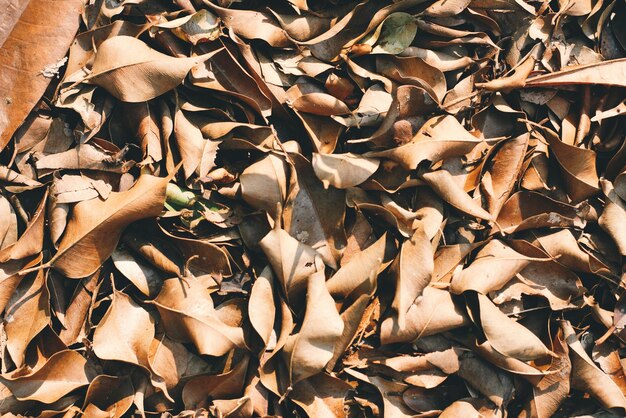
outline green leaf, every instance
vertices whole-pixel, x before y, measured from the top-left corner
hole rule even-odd
[[[378,53],[383,52],[393,54],[398,54],[405,50],[412,42],[416,35],[417,31],[417,24],[415,18],[410,14],[402,12],[397,12],[388,16],[382,24],[382,29],[377,44],[371,52]]]

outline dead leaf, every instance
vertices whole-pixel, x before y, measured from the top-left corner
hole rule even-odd
[[[502,354],[522,360],[534,360],[554,354],[541,342],[541,341],[536,335],[522,325],[507,316],[503,313],[485,296],[477,293],[479,309],[479,317],[474,319],[479,323],[487,339],[494,348]]]
[[[452,116],[444,116],[435,118],[426,123],[408,144],[388,150],[366,153],[365,157],[380,157],[389,159],[397,162],[407,169],[411,170],[416,169],[419,164],[425,160],[436,162],[446,158],[465,155],[474,149],[482,141],[469,134]]]
[[[111,306],[96,328],[93,339],[93,346],[95,354],[101,359],[116,360],[139,365],[149,370],[149,363],[148,356],[151,342],[154,337],[154,321],[148,312],[137,304],[129,297],[122,293],[115,293]]]
[[[567,67],[559,71],[544,75],[540,75],[527,80],[526,87],[535,87],[540,86],[544,87],[553,86],[559,86],[577,84],[600,84],[607,85],[624,86],[623,77],[626,70],[626,59],[622,58],[621,59],[602,61],[604,62],[577,66]]]
[[[405,327],[405,315],[418,296],[419,297],[430,282],[433,269],[433,255],[431,243],[420,225],[411,238],[403,243],[400,248],[398,255],[390,267],[390,273],[395,279],[395,284],[396,288],[394,298],[390,306],[397,311],[399,327]]]
[[[22,400],[33,400],[45,403],[52,403],[74,390],[87,385],[96,375],[94,368],[87,361],[84,357],[75,351],[65,350],[55,354],[40,368],[27,375],[19,376],[0,376],[0,382],[9,388],[16,398]]]
[[[571,384],[573,388],[586,391],[599,401],[605,408],[626,408],[626,400],[620,388],[612,381],[610,377],[603,372],[595,365],[582,346],[569,322],[562,320],[561,325],[564,335],[565,340],[570,349],[570,357],[572,368]]]
[[[0,150],[4,149],[13,134],[40,99],[50,82],[51,77],[46,77],[42,72],[46,66],[57,63],[62,60],[79,26],[79,16],[82,0],[64,0],[55,4],[55,22],[50,22],[49,5],[38,2],[24,2],[7,4],[7,13],[4,17],[0,30],[1,37],[0,48],[0,84],[3,98],[0,102]],[[39,43],[32,40],[46,39],[46,47],[42,49]]]
[[[377,170],[380,163],[378,159],[371,159],[359,157],[351,154],[339,154],[331,155],[313,153],[312,164],[316,175],[322,182],[325,188],[332,186],[339,189],[344,189],[356,186],[362,183],[366,180]]]
[[[342,204],[345,194],[341,191],[333,189],[325,190],[321,182],[317,178],[308,160],[298,154],[291,154],[292,162],[291,178],[283,217],[285,228],[292,236],[316,250],[322,257],[325,263],[331,267],[336,268],[346,240],[343,224],[344,212]]]
[[[342,334],[344,325],[339,313],[335,309],[334,302],[326,287],[323,269],[309,276],[307,287],[306,309],[300,330],[288,338],[283,349],[283,356],[289,368],[289,378],[291,386],[322,371],[326,364],[333,357],[334,347],[336,342]]]
[[[353,387],[344,381],[324,373],[320,373],[297,383],[290,394],[290,398],[298,405],[303,408],[309,417],[315,417],[328,418],[342,416],[344,413],[344,404],[347,393]]]
[[[423,295],[421,299],[410,307],[406,315],[406,327],[400,327],[396,318],[392,317],[385,318],[381,324],[381,343],[387,344],[412,341],[420,337],[424,337],[468,325],[470,322],[464,311],[456,306],[450,294],[446,291],[427,286],[423,291]]]
[[[97,200],[81,201],[74,207],[63,238],[59,244],[58,250],[50,262],[54,268],[69,278],[80,278],[88,276],[97,270],[100,266],[113,252],[118,242],[124,228],[132,222],[137,220],[156,216],[161,212],[165,198],[165,187],[168,180],[148,175],[142,175],[130,190],[123,192],[112,192],[106,201]]]
[[[209,57],[205,56],[182,58],[175,58],[161,53],[153,49],[138,39],[127,36],[117,36],[108,39],[101,44],[96,54],[90,73],[84,81],[104,88],[111,94],[120,100],[133,103],[147,101],[167,92],[181,83],[191,68]]]
[[[187,279],[187,284],[178,279],[170,279],[165,281],[159,294],[153,302],[158,309],[167,334],[174,340],[184,342],[192,342],[201,354],[219,356],[223,355],[233,348],[245,346],[243,338],[243,329],[224,323],[215,310],[209,291],[194,279]]]
[[[17,367],[21,367],[24,362],[26,349],[31,340],[49,323],[50,319],[49,293],[45,281],[47,275],[40,271],[22,280],[8,302],[5,313],[4,328],[7,338],[6,348]]]

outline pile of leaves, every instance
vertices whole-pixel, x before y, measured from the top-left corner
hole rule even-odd
[[[478,417],[623,416],[626,412],[626,263],[626,147],[624,124],[626,73],[626,2],[619,0],[404,0],[396,1],[310,0],[3,0],[0,24],[0,413],[31,416],[106,417],[159,414],[184,417]]]

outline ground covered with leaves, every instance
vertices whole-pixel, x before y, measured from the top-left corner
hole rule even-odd
[[[626,412],[626,262],[626,144],[622,114],[626,109],[626,3],[622,0],[366,0],[0,0],[0,413],[10,416],[119,417],[123,416],[373,418],[433,417],[622,417]]]

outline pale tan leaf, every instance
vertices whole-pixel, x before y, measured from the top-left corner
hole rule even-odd
[[[478,321],[486,337],[492,346],[500,353],[522,360],[533,360],[552,355],[553,354],[543,343],[538,337],[525,327],[507,316],[503,313],[490,301],[488,297],[477,293],[480,316]]]
[[[153,49],[138,39],[128,36],[114,36],[101,44],[96,54],[91,71],[86,81],[104,88],[120,100],[127,102],[141,102],[150,100],[172,89],[181,83],[191,68],[205,60],[207,56],[176,58],[161,53]]]
[[[337,341],[342,335],[344,324],[326,287],[325,282],[324,272],[321,270],[309,276],[307,288],[306,308],[302,325],[298,333],[291,335],[287,340],[283,349],[283,356],[289,368],[289,378],[291,386],[322,371],[326,364],[333,357],[334,347]]]
[[[313,168],[317,176],[322,182],[325,188],[332,186],[339,189],[344,189],[359,185],[369,178],[378,168],[380,161],[376,159],[365,158],[352,154],[323,154],[313,153],[312,162]]]

